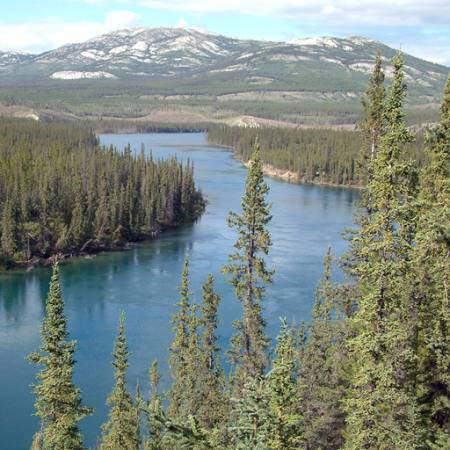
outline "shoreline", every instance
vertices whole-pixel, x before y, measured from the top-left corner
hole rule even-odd
[[[279,169],[272,165],[271,164],[263,163],[263,172],[264,174],[273,178],[282,180],[291,183],[297,184],[310,185],[330,187],[349,188],[354,189],[364,189],[364,186],[355,184],[343,184],[321,181],[306,181],[300,177],[298,174],[287,169]],[[244,163],[244,165],[248,166],[248,163]]]
[[[91,260],[96,258],[99,254],[117,251],[126,251],[145,243],[149,243],[158,239],[168,232],[179,229],[185,226],[193,225],[202,215],[206,211],[207,199],[204,197],[204,205],[201,211],[194,220],[190,222],[182,223],[165,227],[163,230],[151,232],[151,234],[141,235],[132,241],[127,241],[117,245],[100,245],[96,247],[92,247],[90,251],[85,251],[84,247],[91,242],[87,241],[79,251],[66,253],[59,252],[47,257],[43,257],[35,256],[25,261],[13,262],[4,266],[0,265],[0,275],[15,271],[22,270],[28,272],[41,267],[50,267],[56,258],[60,264],[65,264],[77,258]]]
[[[342,184],[320,181],[306,181],[300,177],[294,172],[287,169],[280,169],[270,164],[263,162],[263,171],[264,175],[293,184],[297,184],[317,186],[332,187],[363,190],[366,186],[355,184]],[[247,168],[249,163],[238,156],[234,147],[226,145],[207,141],[212,145],[221,148],[230,150],[233,154],[234,159],[241,162]]]
[[[124,251],[129,250],[141,243],[148,242],[158,239],[163,232],[159,232],[136,240],[122,243],[124,244],[107,246],[99,246],[94,248],[90,251],[86,251],[82,250],[68,253],[59,252],[47,257],[35,256],[26,261],[12,262],[10,266],[0,267],[0,274],[23,270],[28,272],[40,267],[48,267],[52,265],[55,259],[60,263],[63,264],[67,263],[77,258],[84,259],[95,259],[98,254],[116,251]]]

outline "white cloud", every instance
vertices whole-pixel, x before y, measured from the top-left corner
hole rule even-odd
[[[50,49],[56,48],[62,45],[70,43],[82,42],[100,34],[106,33],[117,29],[131,27],[137,23],[139,16],[133,12],[124,10],[125,11],[113,11],[107,14],[103,22],[85,21],[69,23],[53,19],[36,22],[12,24],[0,24],[0,49],[5,50],[35,52],[39,52]]]
[[[376,2],[372,0],[276,0],[207,0],[137,0],[137,4],[150,8],[160,10],[206,14],[212,13],[246,14],[272,17],[276,16],[292,20],[305,19],[337,24],[362,23],[385,25],[417,25],[429,23],[437,23],[446,24],[450,23],[450,3],[446,0],[429,0],[425,2],[421,0],[380,0]]]
[[[307,36],[328,35],[342,36],[361,35],[377,39],[390,45],[398,47],[419,57],[446,64],[450,64],[450,2],[445,0],[298,0],[142,0],[129,0],[140,6],[156,10],[204,16],[211,14],[244,15],[277,19],[288,23],[290,38]],[[245,30],[232,29],[230,33],[237,37],[248,37]],[[436,36],[441,37],[441,42],[437,45]],[[267,39],[273,39],[268,30]],[[298,36],[292,36],[296,31]]]
[[[121,11],[113,11],[107,14],[104,25],[107,29],[111,30],[133,26],[138,21],[139,15],[131,11],[123,10]]]
[[[288,40],[301,37],[324,35],[344,36],[357,34],[376,39],[420,57],[442,63],[450,64],[450,2],[446,0],[351,0],[176,0],[81,0],[88,4],[116,5],[115,8],[126,10],[110,12],[103,21],[82,21],[67,23],[60,19],[23,23],[0,23],[0,50],[21,50],[37,52],[54,48],[67,43],[84,41],[99,34],[135,25],[139,18],[137,14],[128,10],[138,6],[169,13],[170,18],[175,12],[180,18],[178,27],[187,27],[186,17],[191,26],[208,27],[208,14],[224,15],[222,30],[227,26],[227,34],[237,37],[275,39],[280,36],[267,27],[267,19],[262,30],[257,29],[258,17],[274,19],[286,25],[286,31],[281,36]],[[256,24],[248,29],[234,27],[232,15],[239,16],[245,15]],[[164,23],[173,23],[172,18]]]

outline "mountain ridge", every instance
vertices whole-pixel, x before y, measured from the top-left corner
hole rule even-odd
[[[244,67],[234,67],[228,63],[247,60],[251,57],[271,54],[278,52],[286,61],[295,62],[313,60],[317,53],[323,53],[321,61],[343,65],[351,70],[364,71],[364,64],[369,64],[361,54],[355,63],[350,56],[361,47],[378,47],[395,51],[381,42],[361,36],[351,36],[344,38],[324,36],[297,39],[286,42],[234,38],[203,30],[192,28],[173,28],[169,27],[147,28],[140,27],[118,30],[103,34],[80,43],[69,44],[37,54],[24,54],[17,52],[0,52],[0,65],[5,70],[36,64],[41,69],[36,72],[50,78],[58,70],[48,73],[54,69],[61,69],[65,71],[79,71],[111,73],[111,78],[124,78],[135,76],[171,76],[192,71],[199,67],[223,66],[221,70],[238,71]],[[406,54],[407,58],[422,62],[430,67],[442,68],[446,67]],[[366,59],[373,60],[373,48],[371,54],[366,54]],[[46,65],[49,70],[42,70]],[[334,58],[324,53],[331,54]]]
[[[155,114],[155,109],[162,111],[184,111],[208,121],[211,117],[227,119],[239,116],[258,116],[266,119],[300,123],[321,120],[326,122],[329,114],[333,123],[354,123],[359,112],[359,98],[366,88],[377,51],[381,51],[388,83],[393,72],[389,62],[397,51],[381,42],[360,36],[343,38],[328,36],[298,39],[286,42],[238,39],[203,30],[171,27],[140,28],[118,30],[98,36],[81,43],[70,44],[35,55],[21,55],[0,53],[0,80],[6,89],[0,89],[0,101],[40,108],[44,105],[72,115],[144,118]],[[424,116],[424,112],[438,107],[449,68],[404,53],[406,80],[409,90],[408,102],[418,115]],[[80,86],[85,86],[86,94],[80,91]],[[432,120],[429,113],[423,120]]]

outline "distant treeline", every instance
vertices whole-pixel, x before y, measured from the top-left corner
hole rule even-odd
[[[192,164],[183,165],[174,158],[158,161],[143,153],[134,156],[129,146],[123,151],[110,147],[102,147],[92,131],[82,125],[50,123],[45,124],[21,120],[2,120],[0,128],[0,262],[2,266],[24,263],[34,258],[46,258],[56,253],[73,253],[88,252],[121,246],[127,242],[141,240],[155,235],[165,228],[192,221],[198,216],[203,207],[202,196],[194,185]]]
[[[264,162],[273,166],[278,169],[288,170],[297,174],[299,181],[309,183],[327,183],[341,185],[363,185],[363,173],[360,169],[360,165],[364,163],[360,157],[361,149],[364,145],[362,133],[355,131],[320,129],[278,128],[249,128],[222,126],[213,126],[208,130],[208,139],[210,143],[228,146],[233,148],[238,158],[248,162],[256,140],[259,141]],[[407,158],[417,161],[421,166],[424,162],[423,143],[423,134],[418,134],[415,141],[407,145]]]
[[[127,133],[182,133],[204,132],[212,125],[206,122],[190,123],[167,123],[120,120],[101,120],[98,120],[86,122],[86,125],[93,128],[97,133],[102,134]]]

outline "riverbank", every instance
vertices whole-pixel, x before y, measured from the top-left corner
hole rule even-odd
[[[313,129],[287,129],[265,128],[259,129],[230,127],[213,128],[208,131],[208,142],[213,145],[226,146],[232,150],[236,158],[245,162],[251,158],[252,149],[256,141],[260,142],[261,150],[261,155],[264,162],[264,171],[266,175],[292,183],[296,183],[362,189],[363,180],[357,170],[362,144],[362,138],[360,133],[354,131]]]
[[[22,270],[31,271],[39,267],[48,267],[52,265],[56,259],[60,263],[65,263],[77,258],[88,259],[93,259],[99,254],[107,252],[122,251],[130,250],[142,243],[153,241],[158,239],[164,235],[167,231],[178,229],[185,225],[191,225],[199,219],[205,211],[208,202],[206,198],[202,196],[202,204],[195,218],[189,222],[176,224],[171,226],[167,226],[163,229],[147,234],[142,234],[132,240],[108,245],[104,243],[96,244],[93,239],[88,240],[79,251],[67,252],[57,252],[49,256],[44,257],[40,256],[34,256],[27,260],[23,261],[8,261],[0,264],[0,273],[10,272],[16,270]]]
[[[298,173],[285,169],[281,169],[267,163],[263,163],[263,173],[267,176],[287,182],[296,184],[313,185],[331,187],[348,188],[361,190],[365,188],[365,186],[356,184],[341,184],[317,180],[315,181],[306,180],[304,177],[300,177]],[[245,167],[249,167],[249,161],[245,162],[238,156],[236,151],[233,147],[222,144],[211,143],[216,147],[228,150],[233,153],[233,158],[242,163]]]
[[[364,186],[360,185],[356,185],[342,184],[335,183],[322,181],[312,181],[306,180],[297,173],[286,169],[280,169],[270,164],[264,163],[263,166],[263,173],[267,176],[277,179],[285,181],[290,183],[310,185],[314,185],[332,187],[348,188],[357,189],[364,189]],[[242,162],[239,158],[235,158],[239,160],[247,167],[249,166],[249,162]]]
[[[9,272],[12,270],[19,270],[23,269],[30,271],[38,267],[46,267],[51,266],[56,259],[59,263],[64,263],[76,258],[93,259],[100,253],[116,251],[122,251],[130,249],[142,242],[147,242],[156,239],[165,232],[161,231],[159,232],[155,232],[148,235],[143,235],[134,240],[115,244],[107,245],[103,243],[98,245],[93,244],[93,240],[92,239],[86,242],[79,251],[67,252],[56,252],[50,256],[33,256],[27,260],[23,261],[9,261],[5,264],[0,266],[0,273],[5,272]],[[170,228],[177,228],[175,225]]]

